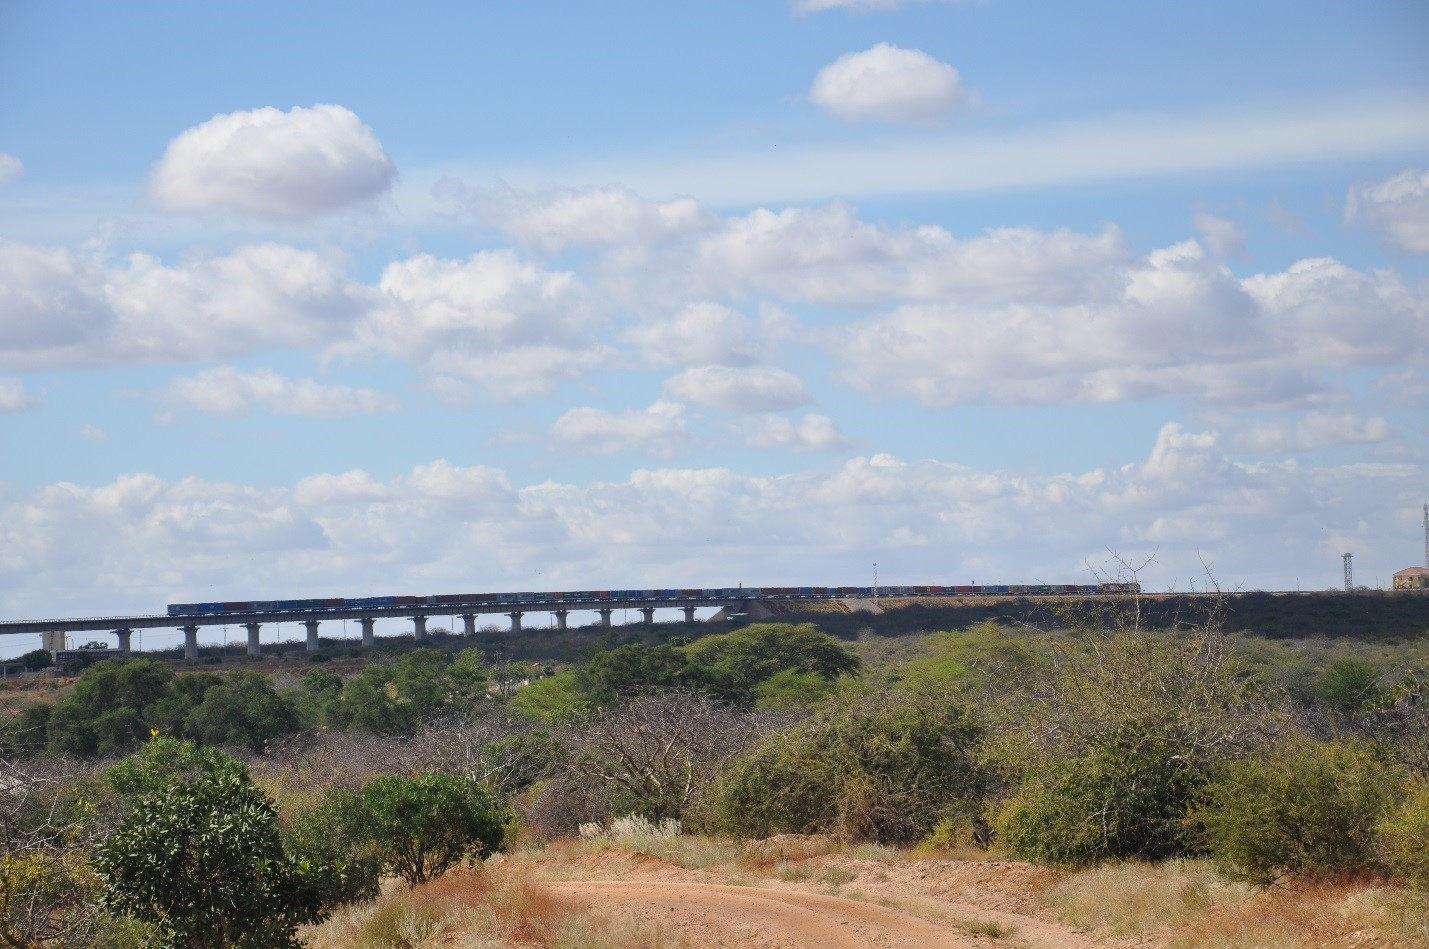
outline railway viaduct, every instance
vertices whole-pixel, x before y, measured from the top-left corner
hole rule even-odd
[[[598,611],[603,626],[610,626],[612,613],[619,608],[640,610],[646,624],[653,624],[655,609],[681,608],[687,622],[693,622],[696,608],[717,607],[734,610],[742,609],[745,599],[672,596],[614,601],[606,599],[516,602],[445,603],[438,605],[405,605],[386,607],[335,608],[212,613],[175,616],[166,614],[15,621],[0,621],[0,635],[57,632],[102,632],[116,635],[120,652],[130,652],[133,631],[140,629],[177,628],[184,633],[184,656],[189,659],[198,658],[198,630],[205,626],[241,626],[247,631],[249,655],[260,654],[259,633],[263,625],[284,622],[299,622],[305,626],[307,651],[319,649],[319,627],[323,621],[357,620],[361,626],[363,648],[373,647],[375,620],[383,618],[411,619],[416,640],[426,639],[429,616],[461,616],[466,636],[476,633],[476,616],[486,614],[501,614],[509,617],[512,632],[521,631],[523,614],[534,612],[553,614],[559,630],[566,630],[568,613],[575,610]],[[827,599],[827,597],[791,597]]]

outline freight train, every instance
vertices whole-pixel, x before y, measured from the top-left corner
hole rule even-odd
[[[236,613],[301,612],[408,607],[424,609],[501,604],[548,604],[594,608],[626,601],[676,600],[684,604],[702,600],[719,603],[740,599],[760,600],[781,599],[824,599],[879,596],[892,597],[924,596],[945,597],[1004,595],[1095,595],[1140,593],[1139,583],[1117,583],[1045,585],[1008,584],[939,586],[819,587],[790,587],[675,589],[447,594],[426,596],[395,596],[167,604],[167,615],[178,616]]]

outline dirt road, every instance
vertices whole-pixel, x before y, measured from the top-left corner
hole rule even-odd
[[[818,949],[858,949],[862,947],[968,947],[989,944],[959,924],[935,922],[875,904],[817,894],[728,885],[670,882],[622,881],[614,882],[553,882],[545,885],[551,892],[599,910],[631,913],[677,931],[694,946],[745,946],[775,949],[814,947]]]

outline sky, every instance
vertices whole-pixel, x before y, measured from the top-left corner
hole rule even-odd
[[[1376,587],[1423,558],[1423,507],[1429,488],[1429,8],[1418,2],[1112,2],[881,0],[647,3],[137,3],[0,1],[0,618],[155,613],[167,602],[490,591],[813,584],[880,584],[1088,582],[1130,563],[1148,589],[1322,589],[1342,586],[1341,553],[1353,551],[1355,583]]]

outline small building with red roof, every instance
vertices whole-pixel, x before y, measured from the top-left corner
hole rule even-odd
[[[1429,568],[1423,567],[1411,567],[1397,572],[1393,576],[1393,590],[1429,590]]]

